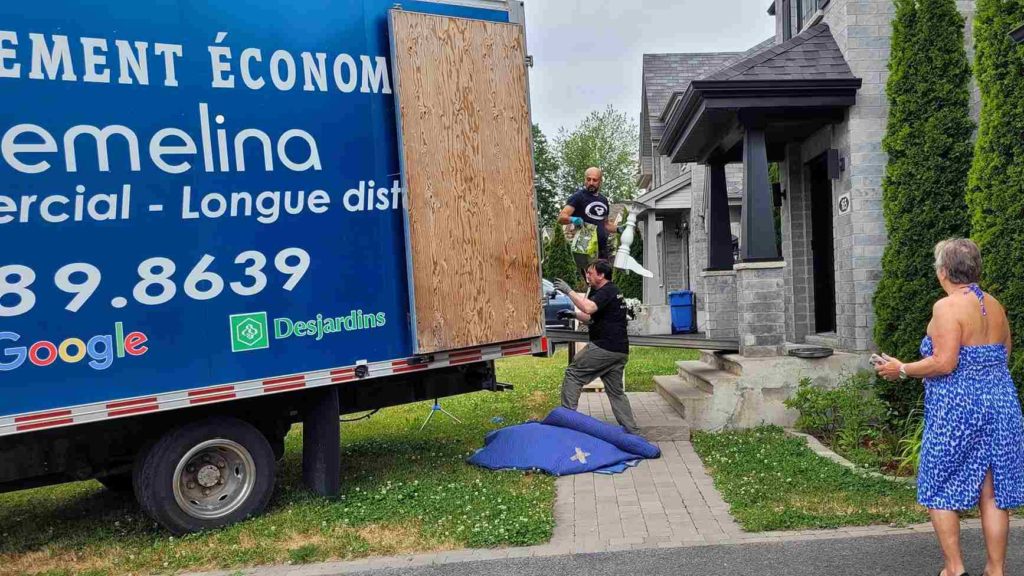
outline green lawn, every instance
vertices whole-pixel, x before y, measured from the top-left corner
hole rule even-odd
[[[731,512],[746,531],[758,531],[820,528],[887,523],[907,524],[928,520],[925,510],[915,503],[916,489],[912,485],[863,475],[814,454],[801,439],[788,436],[779,427],[762,427],[752,430],[723,432],[714,434],[695,432],[692,439],[694,447],[714,479],[717,488],[731,507]]]
[[[625,384],[627,392],[645,392],[654,391],[653,377],[659,375],[672,375],[677,373],[676,361],[699,359],[699,351],[693,350],[670,348],[632,347],[629,360],[626,367]]]
[[[185,571],[290,562],[298,563],[455,548],[537,544],[549,540],[553,527],[554,480],[546,475],[485,471],[465,464],[464,459],[482,444],[483,436],[490,430],[542,417],[558,403],[560,383],[567,363],[564,349],[552,359],[516,358],[498,362],[498,379],[516,386],[512,392],[478,393],[442,400],[443,406],[463,421],[462,426],[437,413],[423,434],[416,431],[429,412],[429,403],[385,409],[369,420],[343,425],[343,495],[334,501],[310,497],[301,488],[301,430],[296,427],[288,437],[286,458],[279,470],[279,483],[267,514],[221,531],[173,539],[142,515],[130,497],[116,495],[90,481],[0,495],[0,574],[113,574]],[[651,390],[650,375],[675,373],[674,360],[690,357],[681,351],[635,348],[627,369],[627,391]]]

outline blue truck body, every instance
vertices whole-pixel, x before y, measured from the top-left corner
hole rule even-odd
[[[419,367],[414,356],[387,14],[395,0],[305,0],[301,2],[181,0],[75,2],[0,3],[0,254],[0,436],[347,381],[361,365],[369,377],[456,363],[442,355]],[[405,2],[402,9],[506,22],[508,11],[433,2]],[[482,349],[461,357],[477,361],[509,353],[537,352],[538,342]]]

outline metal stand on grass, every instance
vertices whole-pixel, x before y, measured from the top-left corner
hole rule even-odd
[[[426,419],[421,426],[420,430],[418,431],[422,431],[430,421],[433,416],[436,412],[440,412],[446,415],[452,419],[457,423],[461,424],[462,423],[459,419],[449,412],[441,407],[438,400],[436,398]]]

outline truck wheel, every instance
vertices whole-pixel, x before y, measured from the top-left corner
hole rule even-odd
[[[274,486],[275,461],[271,447],[264,435],[248,423],[234,418],[218,417],[183,425],[167,433],[138,457],[133,473],[133,482],[136,496],[143,510],[172,533],[181,534],[225,526],[260,513],[266,507]]]
[[[97,478],[95,479],[110,491],[116,493],[130,493],[133,489],[133,481],[131,472],[115,474]]]

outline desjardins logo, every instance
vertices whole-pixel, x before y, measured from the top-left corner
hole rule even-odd
[[[383,327],[386,323],[386,316],[385,312],[365,313],[361,310],[354,310],[345,316],[326,316],[319,314],[309,319],[299,320],[283,317],[273,319],[273,340],[279,340],[295,337],[308,337],[320,342],[328,334],[368,330]],[[266,312],[230,315],[232,353],[269,348],[271,335]]]
[[[231,332],[231,344],[232,352],[239,352],[252,350],[265,349],[269,347],[269,336],[266,312],[254,312],[256,313],[237,314],[229,316]]]

